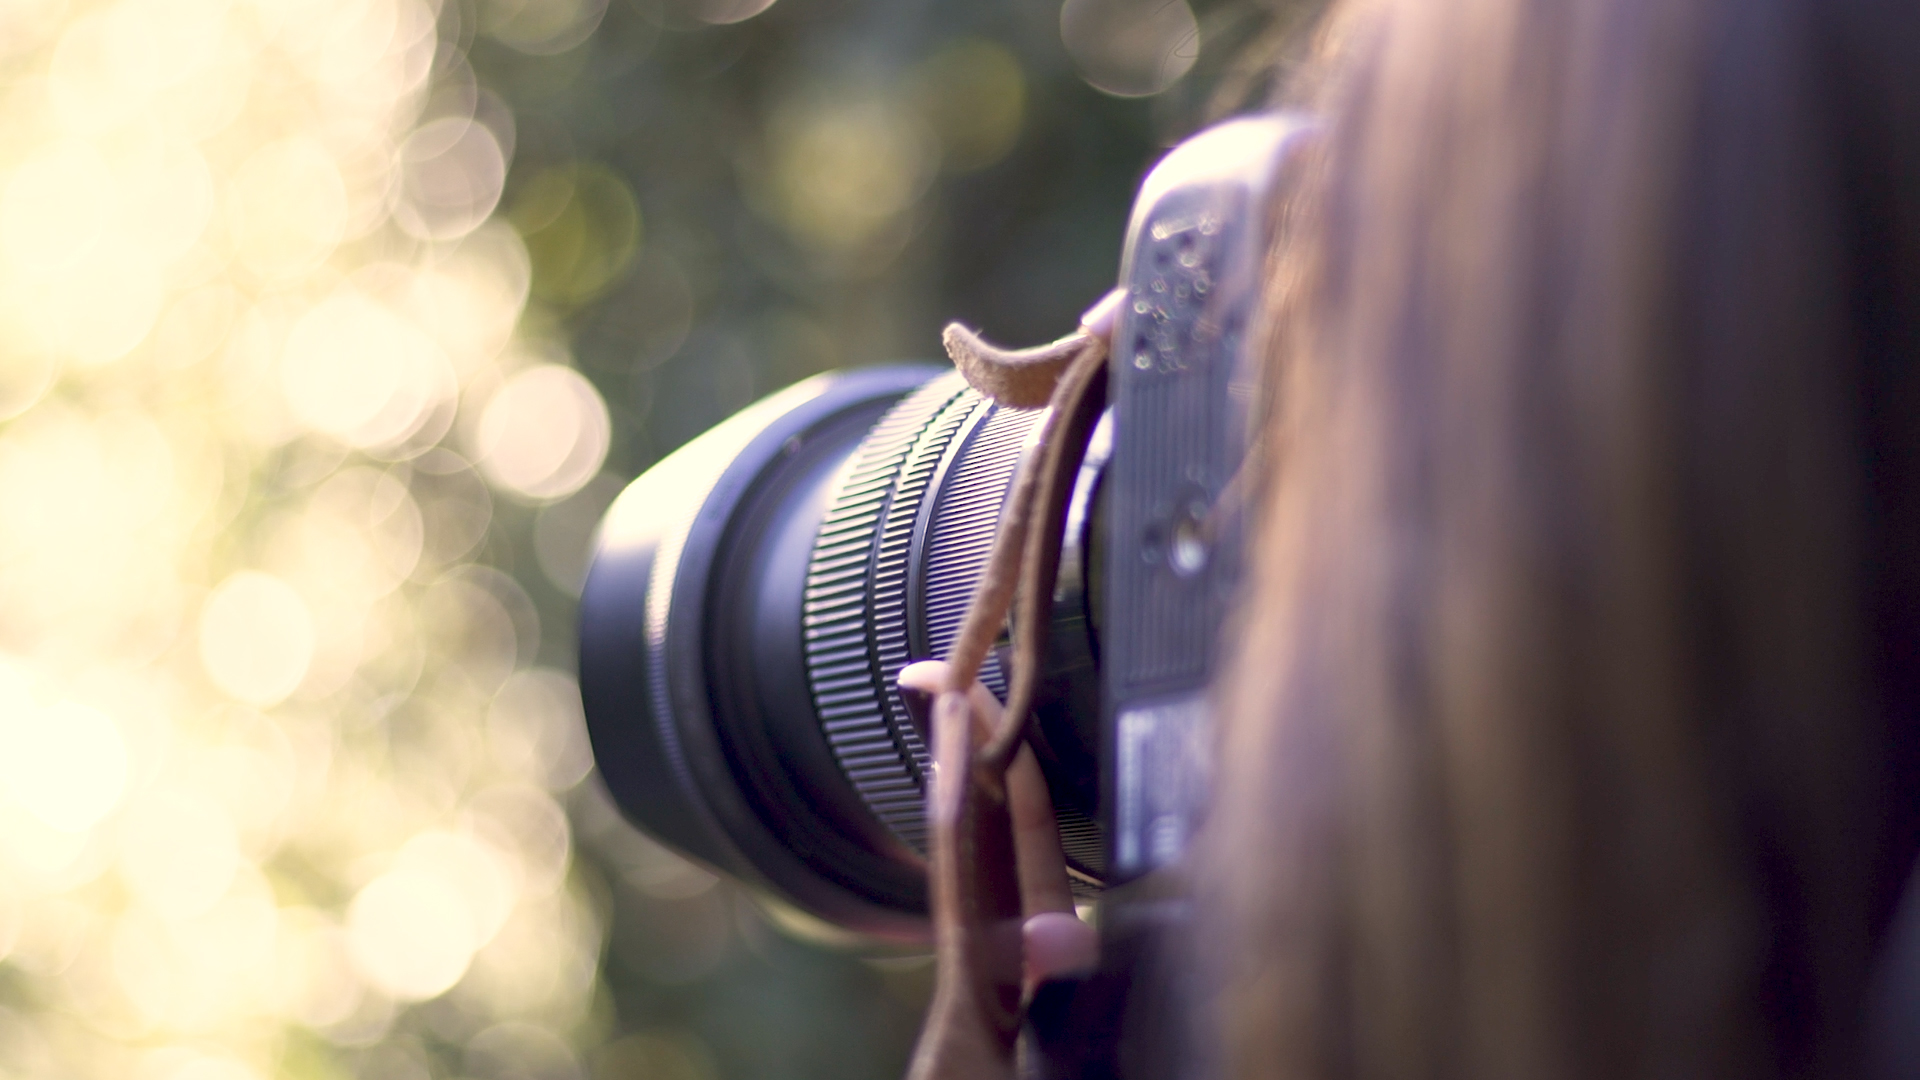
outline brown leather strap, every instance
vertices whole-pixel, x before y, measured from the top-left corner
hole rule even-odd
[[[1003,405],[1018,408],[1035,408],[1049,404],[1065,370],[1097,339],[1084,328],[1046,345],[1020,350],[1005,350],[989,344],[958,322],[944,328],[943,343],[949,356],[973,388]]]
[[[986,567],[949,654],[946,685],[933,707],[934,781],[929,795],[930,893],[938,968],[933,1001],[910,1067],[909,1080],[1003,1080],[1011,1076],[1021,1008],[1021,898],[1005,773],[1022,742],[1041,663],[1067,505],[1091,433],[1106,400],[1105,343],[1085,330],[1039,350],[1006,353],[954,325],[946,335],[956,362],[976,388],[1009,406],[1051,405],[1034,449],[1017,473]],[[968,693],[1006,618],[1018,590],[1020,602],[1013,659],[1013,684],[999,729],[988,733],[975,715]]]
[[[1042,671],[1068,506],[1094,426],[1105,408],[1107,380],[1106,349],[1102,340],[1093,338],[1067,369],[1055,393],[1047,436],[1036,449],[1034,505],[1021,563],[1013,636],[1012,679],[1001,725],[976,757],[976,770],[996,775],[1003,774],[1025,737],[1035,690]]]
[[[966,692],[948,692],[937,697],[933,717],[935,773],[928,807],[933,843],[929,870],[937,965],[934,995],[908,1074],[909,1080],[1004,1080],[1011,1075],[1014,1045],[1020,1023],[1021,965],[1021,908],[1010,818],[1004,784],[991,787],[975,782],[970,763],[976,727]]]

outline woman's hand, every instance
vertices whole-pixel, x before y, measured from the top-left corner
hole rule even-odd
[[[1031,748],[1023,745],[1008,770],[1006,780],[1023,919],[1022,936],[1025,977],[1028,989],[1048,979],[1092,970],[1098,960],[1098,934],[1077,917],[1054,812],[1045,779]],[[946,663],[926,660],[904,668],[897,679],[904,700],[925,737],[933,699],[945,685]],[[999,724],[1002,704],[977,680],[970,690],[980,739]]]

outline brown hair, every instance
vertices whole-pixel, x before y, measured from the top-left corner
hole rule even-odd
[[[1272,468],[1236,665],[1223,687],[1223,770],[1203,865],[1230,1076],[1499,1078],[1860,1076],[1866,986],[1920,830],[1920,111],[1920,4],[1887,0],[1369,0],[1343,5],[1328,24],[1314,105],[1328,119],[1324,142],[1292,209],[1274,283]]]

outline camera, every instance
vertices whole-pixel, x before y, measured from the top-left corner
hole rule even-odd
[[[914,945],[928,941],[925,802],[931,759],[893,680],[907,663],[945,655],[984,569],[1009,488],[1042,413],[990,401],[949,368],[897,365],[826,373],[763,399],[692,441],[640,476],[613,504],[601,525],[580,608],[580,682],[595,759],[610,794],[633,823],[675,849],[746,884],[789,922],[846,939]],[[1028,737],[1047,780],[1076,893],[1111,897],[1177,863],[1206,808],[1210,774],[1207,694],[1241,569],[1242,469],[1258,417],[1253,335],[1283,167],[1308,126],[1285,113],[1227,120],[1177,145],[1145,177],[1130,218],[1109,345],[1109,399],[1071,493],[1041,685]],[[1004,649],[982,669],[982,682],[1005,697]]]

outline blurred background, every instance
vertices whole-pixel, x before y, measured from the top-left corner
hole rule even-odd
[[[958,317],[1013,345],[1056,337],[1113,282],[1132,188],[1161,149],[1212,118],[1266,99],[1296,40],[1303,4],[1270,0],[330,0],[5,0],[0,14],[0,1077],[141,1080],[889,1078],[901,1071],[931,985],[925,958],[858,958],[790,938],[733,888],[626,828],[594,779],[572,674],[574,609],[594,522],[625,481],[754,397],[831,367],[937,355],[939,326]]]

